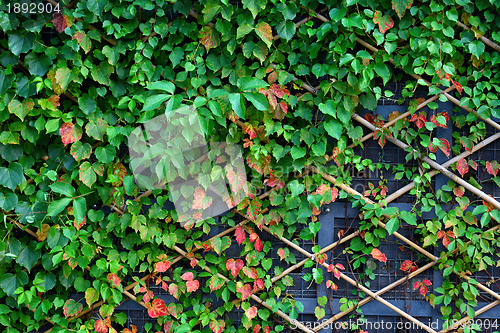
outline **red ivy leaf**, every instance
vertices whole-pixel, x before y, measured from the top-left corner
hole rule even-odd
[[[239,191],[239,190],[243,188],[244,190],[246,189],[245,184],[246,186],[246,174],[237,170],[238,172],[233,171],[235,170],[230,170],[226,175],[229,182],[231,186],[231,190],[235,193]]]
[[[169,292],[174,298],[179,299],[180,293],[179,287],[176,284],[172,283],[169,286],[168,290]]]
[[[155,265],[155,272],[162,273],[166,271],[170,268],[171,264],[169,260],[165,261],[157,262]]]
[[[104,320],[100,319],[98,321],[97,319],[94,325],[94,328],[97,333],[106,333],[108,330],[108,328]]]
[[[204,209],[208,208],[211,204],[212,202],[212,198],[207,196],[205,191],[200,187],[197,187],[194,194],[194,200],[192,205],[192,209]]]
[[[61,14],[62,13],[55,13],[54,12],[52,21],[57,32],[61,33],[64,32],[65,28],[68,27],[68,21],[66,16]]]
[[[151,305],[149,305],[148,310],[148,315],[152,318],[157,318],[161,316],[165,316],[168,314],[168,310],[163,300],[158,298],[152,301]]]
[[[441,145],[440,148],[447,157],[449,157],[451,150],[449,142],[445,139],[441,138],[440,141],[441,141]]]
[[[256,279],[258,278],[258,273],[256,269],[255,268],[243,267],[243,273],[251,279],[255,280]]]
[[[200,42],[206,49],[207,53],[211,48],[216,48],[219,44],[219,38],[217,34],[214,29],[213,30],[210,26],[206,25],[201,29],[199,34]]]
[[[466,160],[464,159],[460,159],[457,163],[457,169],[461,175],[463,177],[469,170],[469,166]]]
[[[383,253],[379,250],[375,248],[374,248],[371,253],[371,255],[373,258],[378,260],[384,263],[388,262],[387,261],[387,259],[384,253]]]
[[[430,280],[426,279],[425,278],[422,282],[423,285],[430,286],[432,285],[432,282]]]
[[[138,330],[136,326],[135,325],[130,325],[131,329],[131,330],[127,328],[123,329],[122,332],[123,333],[137,333]]]
[[[500,167],[499,163],[496,161],[487,161],[486,164],[486,168],[488,173],[494,176],[496,176]]]
[[[224,321],[220,319],[221,320],[215,320],[214,318],[210,324],[210,329],[211,329],[213,333],[221,333],[225,327],[225,323]]]
[[[460,198],[464,195],[465,191],[464,187],[463,186],[459,186],[454,188],[453,187],[453,191],[454,195]]]
[[[389,15],[383,15],[381,11],[377,11],[374,13],[374,17],[373,19],[374,23],[378,24],[379,26],[379,32],[384,33],[395,25],[392,19]]]
[[[249,135],[249,136],[251,140],[257,137],[257,133],[255,128],[252,124],[248,123],[245,123],[242,128],[243,132]]]
[[[277,254],[279,255],[280,259],[281,262],[283,260],[285,256],[285,252],[283,248],[279,248],[281,249],[278,249]]]
[[[194,274],[191,272],[187,272],[182,275],[181,274],[181,279],[185,281],[192,281],[194,278]]]
[[[264,284],[262,279],[256,279],[258,280],[254,281],[254,285],[253,290],[254,293],[264,288]]]
[[[240,259],[235,260],[231,258],[226,262],[226,269],[231,272],[232,275],[235,279],[238,275],[239,271],[243,268],[244,264],[242,260]]]
[[[405,260],[402,264],[400,268],[403,272],[409,272],[409,271],[412,267],[414,263],[413,262],[409,260]]]
[[[249,320],[251,320],[255,317],[256,317],[258,310],[256,306],[253,306],[249,308],[245,311],[245,314]]]
[[[460,93],[464,90],[463,89],[462,85],[458,82],[454,80],[451,80],[451,82],[455,87],[460,94],[462,94]]]
[[[253,333],[257,333],[261,330],[261,326],[258,324],[256,325],[255,325],[253,329]]]
[[[107,276],[107,280],[111,282],[112,282],[112,284],[118,288],[121,288],[121,279],[114,273],[109,273]]]
[[[153,300],[154,295],[153,291],[149,290],[150,291],[147,291],[143,297],[143,301],[147,303],[151,301],[152,298]]]
[[[255,242],[255,249],[257,252],[261,252],[263,249],[263,245],[259,237],[258,237]]]
[[[211,279],[209,281],[209,285],[210,289],[212,292],[221,288],[224,284],[224,280],[222,279],[217,275],[213,275]]]
[[[244,229],[240,226],[238,226],[235,231],[235,235],[237,243],[240,245],[244,240],[245,242],[246,236]]]
[[[199,281],[197,280],[191,280],[193,281],[188,281],[186,282],[187,292],[192,292],[196,291],[199,287]]]
[[[249,284],[245,284],[244,286],[239,289],[237,289],[237,292],[240,292],[242,295],[242,300],[249,298],[252,292],[252,288]]]
[[[62,142],[66,145],[80,140],[82,136],[83,131],[72,123],[70,122],[66,122],[60,127],[59,132]]]

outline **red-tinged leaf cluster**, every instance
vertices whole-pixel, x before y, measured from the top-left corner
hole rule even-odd
[[[372,114],[368,113],[366,115],[365,113],[364,119],[371,123],[372,124],[378,127],[383,127],[384,125],[384,119],[379,115],[378,115],[374,118]]]
[[[274,116],[278,119],[283,119],[284,115],[286,115],[288,110],[288,104],[284,101],[278,102],[278,98],[281,99],[285,96],[290,96],[290,92],[285,88],[277,83],[273,83],[268,89],[262,88],[258,91],[268,98],[269,103],[272,111],[274,111]]]
[[[60,127],[59,132],[62,142],[66,145],[80,140],[82,136],[83,132],[79,127],[70,122],[66,122]]]
[[[281,249],[278,249],[277,253],[280,259],[281,262],[285,257],[285,250],[283,248],[279,248]]]
[[[207,25],[205,25],[200,31],[199,35],[200,41],[200,42],[205,48],[207,52],[211,49],[214,48],[218,47],[219,43],[219,38],[218,34],[215,29]]]
[[[332,289],[333,291],[337,291],[338,290],[338,286],[332,281],[331,280],[327,280],[326,283],[326,287]]]
[[[494,176],[497,176],[498,170],[499,172],[500,164],[496,161],[487,161],[486,164],[486,169],[488,173]]]
[[[462,85],[457,81],[453,80],[451,80],[451,82],[455,87],[460,94],[462,93],[463,89]]]
[[[447,157],[449,157],[451,152],[451,148],[449,143],[447,139],[441,138],[439,147]],[[428,148],[430,152],[435,153],[437,150],[438,146],[435,146],[433,142],[431,142]]]
[[[448,246],[455,237],[455,235],[452,231],[448,231],[446,232],[441,230],[437,233],[437,237],[438,239],[442,239],[443,246],[447,248]]]
[[[225,323],[224,320],[215,320],[215,319],[211,321],[209,326],[213,333],[222,333],[225,327]]]
[[[447,112],[440,112],[436,115],[431,115],[430,120],[433,124],[437,127],[447,128],[449,123],[449,116]],[[439,117],[443,117],[445,119],[445,123],[439,122],[438,119],[442,119]]]
[[[134,325],[130,325],[131,329],[126,328],[121,331],[121,333],[137,333],[138,331],[137,327]]]
[[[243,132],[249,135],[249,138],[252,140],[257,137],[257,130],[253,125],[249,123],[245,123],[242,128]]]
[[[237,259],[235,260],[231,258],[227,260],[226,265],[226,269],[231,272],[231,274],[235,279],[238,275],[240,270],[243,268],[244,264],[242,260],[241,259]]]
[[[261,252],[263,248],[263,245],[261,240],[257,233],[253,232],[252,232],[249,237],[250,240],[253,244],[254,242],[254,247],[256,251]]]
[[[378,260],[384,263],[387,263],[387,260],[386,255],[376,248],[372,248],[374,249],[370,253],[373,258]]]
[[[465,188],[462,186],[458,186],[453,188],[453,192],[455,196],[461,198],[465,193]]]
[[[373,22],[379,25],[379,32],[384,33],[395,25],[392,19],[389,15],[383,15],[381,11],[375,11],[373,19]]]
[[[377,139],[378,141],[379,146],[382,148],[385,146],[387,137],[391,137],[391,134],[387,128],[383,128],[381,129],[376,129],[374,133],[374,139]]]
[[[344,266],[342,264],[338,263],[336,264],[330,264],[328,268],[328,272],[333,272],[335,278],[340,279],[341,274],[340,270],[345,270]]]
[[[170,268],[171,264],[169,260],[165,260],[167,261],[161,261],[156,263],[155,266],[155,272],[160,273],[166,272],[169,268]]]
[[[206,195],[206,193],[201,187],[197,187],[195,190],[194,195],[194,199],[192,205],[192,209],[205,209],[209,207],[212,203],[212,198]]]
[[[380,182],[379,186],[375,187],[373,183],[369,182],[371,183],[368,183],[368,189],[365,190],[364,195],[364,196],[368,197],[369,196],[377,197],[375,196],[380,195],[382,198],[386,196],[388,191],[388,187],[382,182]]]
[[[243,267],[243,273],[248,277],[253,280],[257,279],[258,277],[258,273],[256,269],[252,267]]]
[[[405,260],[401,265],[400,268],[403,272],[410,273],[414,272],[417,268],[417,267],[415,263],[409,260]]]
[[[142,300],[147,303],[151,301],[154,297],[154,295],[153,291],[150,290],[146,292],[143,297]]]
[[[120,288],[121,288],[121,279],[114,273],[109,273],[107,276],[107,280],[111,282],[115,287]]]
[[[324,265],[324,263],[327,258],[327,254],[323,253],[321,254],[317,254],[316,256],[318,263],[322,265],[323,263]]]
[[[466,160],[464,159],[459,159],[461,160],[457,161],[456,167],[458,171],[462,177],[469,171],[469,166]]]
[[[252,293],[253,289],[251,285],[247,284],[243,284],[242,282],[239,282],[238,281],[236,290],[237,292],[242,294],[241,299],[243,300],[247,300],[245,299],[249,298]]]
[[[425,297],[427,293],[427,286],[431,286],[432,284],[430,280],[426,279],[423,279],[425,280],[415,282],[413,287],[415,291],[416,290],[419,289],[420,294]]]
[[[110,325],[110,321],[107,317],[106,319],[102,319],[96,320],[96,322],[94,324],[94,328],[97,333],[106,333],[108,332],[108,328],[111,324]]]
[[[243,227],[239,226],[235,229],[235,235],[237,243],[240,245],[245,241],[246,237],[245,231],[244,231]]]
[[[410,119],[410,122],[416,123],[415,124],[418,129],[420,129],[425,126],[425,122],[427,121],[427,114],[423,111],[422,111],[417,114],[418,113],[414,113]]]
[[[165,316],[169,313],[167,307],[162,299],[157,298],[152,301],[151,304],[147,303],[146,304],[147,309],[148,311],[148,315],[152,318],[156,318],[160,317]]]

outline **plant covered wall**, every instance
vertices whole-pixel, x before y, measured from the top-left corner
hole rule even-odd
[[[315,313],[318,320],[363,315],[359,307],[374,297],[410,321],[419,321],[382,298],[384,293],[370,288],[372,263],[387,263],[387,255],[378,246],[391,234],[423,257],[400,266],[401,284],[427,270],[441,270],[445,282],[428,291],[433,282],[425,278],[411,285],[444,316],[463,323],[488,309],[477,306],[479,291],[488,293],[499,304],[495,283],[480,283],[472,276],[495,266],[500,216],[498,162],[494,158],[480,159],[475,153],[499,138],[500,46],[499,1],[468,1],[308,1],[247,0],[237,1],[161,1],[51,0],[0,4],[1,51],[0,60],[0,205],[2,217],[0,249],[0,323],[11,332],[108,332],[137,330],[116,307],[127,299],[137,301],[154,320],[142,329],[157,332],[279,332],[297,318],[304,306],[287,293],[293,282],[287,274],[303,265],[312,271],[302,277],[313,284],[327,283],[331,297],[319,297]],[[131,170],[127,139],[135,127],[182,105],[193,105],[199,114],[202,129],[209,140],[241,145],[248,173],[227,176],[232,186],[240,187],[247,179],[250,193],[233,211],[217,219],[197,220],[191,216],[183,228],[169,202],[169,190],[138,188]],[[404,151],[407,163],[391,167],[390,171],[407,186],[389,194],[384,180],[366,185],[363,191],[352,190],[352,170],[373,170],[387,167],[379,160],[363,158],[357,152],[371,140],[383,150],[389,143]],[[339,234],[336,242],[325,248],[317,244],[322,207],[336,201],[344,201],[356,209],[360,219],[359,227]],[[389,99],[406,108],[385,118],[373,112],[381,99]],[[195,194],[187,189],[184,196],[202,209],[211,205],[203,187]],[[413,196],[412,206],[406,212],[388,204],[406,191]],[[340,281],[347,281],[357,296],[335,299]],[[348,266],[336,261],[338,244],[344,244],[351,259]],[[417,230],[414,242],[398,232],[407,226]],[[169,304],[153,292],[155,285],[174,298]],[[432,182],[436,173],[448,179],[441,188],[435,189]],[[333,316],[327,303],[340,302],[341,315]],[[349,276],[358,267],[368,267],[358,281]],[[454,102],[453,112],[442,112],[439,102]],[[402,87],[397,97],[387,86],[395,81]],[[239,309],[242,322],[231,322],[229,314]],[[302,239],[316,244],[309,251],[299,246]],[[215,167],[210,182],[225,176]],[[453,129],[452,137],[442,137],[443,129]],[[274,249],[273,237],[287,246]],[[313,332],[311,328],[295,323],[298,330]],[[467,331],[481,331],[477,325],[467,325]],[[291,251],[299,252],[304,260],[298,261]],[[435,331],[421,322],[423,330]]]

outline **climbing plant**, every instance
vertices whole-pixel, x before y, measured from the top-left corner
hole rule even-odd
[[[500,55],[500,2],[491,0],[389,1],[244,0],[240,1],[51,0],[13,3],[0,2],[0,205],[3,221],[0,227],[0,324],[10,331],[137,332],[117,306],[129,298],[143,306],[153,321],[145,325],[144,331],[187,332],[279,332],[295,320],[305,307],[286,292],[294,282],[271,255],[273,251],[291,267],[313,267],[303,278],[317,285],[324,281],[334,296],[338,281],[355,268],[367,267],[352,289],[362,288],[351,298],[340,298],[341,311],[352,312],[360,303],[360,297],[373,297],[369,289],[375,266],[388,260],[379,243],[406,226],[415,226],[418,251],[444,273],[444,283],[428,291],[433,281],[418,280],[411,286],[442,313],[444,319],[466,320],[475,317],[479,290],[487,288],[470,276],[497,264],[495,257],[499,244],[500,203],[482,190],[486,183],[499,187],[499,161],[471,159],[471,154],[498,137],[487,135],[487,125],[499,131]],[[179,216],[169,203],[169,189],[139,188],[134,178],[127,141],[134,128],[185,104],[197,109],[203,134],[211,141],[241,145],[248,172],[225,175],[236,192],[248,183],[248,195],[224,216],[202,220],[192,216]],[[371,139],[382,148],[390,142],[400,147],[414,167],[393,166],[394,177],[411,185],[412,209],[404,212],[388,204],[393,199],[383,179],[360,192],[352,191],[350,170],[390,168],[381,161],[362,158],[355,151]],[[315,243],[322,224],[317,220],[325,205],[342,200],[350,203],[361,214],[359,228],[338,235],[352,259],[346,267]],[[207,209],[212,202],[207,193],[209,183],[223,177],[221,168],[214,167],[204,186],[181,193],[197,209]],[[373,112],[381,99],[392,99],[408,110],[385,119]],[[414,277],[425,267],[422,261],[405,261],[400,268],[402,276]],[[435,192],[430,184],[437,171],[450,177],[449,182]],[[328,311],[326,298],[318,298],[315,316],[321,320]],[[288,247],[275,250],[265,234],[281,239]],[[160,287],[175,299],[169,305],[154,292]],[[440,110],[438,102],[455,102],[452,115]],[[313,240],[312,254],[299,247],[300,240]],[[396,98],[387,83],[398,82],[403,89]],[[440,130],[454,127],[453,140],[442,138]],[[228,315],[236,310],[242,312],[241,323],[233,322]],[[299,263],[290,250],[297,250],[307,258]],[[440,153],[452,163],[444,166],[436,162]],[[433,211],[435,218],[425,219],[423,213]],[[468,325],[468,331],[481,331],[477,325]],[[229,247],[237,248],[237,255],[229,255]],[[422,88],[426,98],[415,95]]]

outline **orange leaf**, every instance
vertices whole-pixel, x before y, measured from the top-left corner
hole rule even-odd
[[[121,279],[114,273],[109,273],[107,276],[107,280],[109,281],[118,288],[122,287],[121,286]]]
[[[187,272],[182,275],[181,274],[181,279],[185,281],[192,281],[194,278],[194,274],[191,272]]]
[[[66,145],[80,140],[82,136],[83,131],[72,123],[70,122],[66,122],[60,127],[59,132],[62,142]]]
[[[100,319],[98,321],[97,319],[94,325],[94,328],[96,332],[101,333],[106,333],[108,330],[108,328],[104,320]]]
[[[161,273],[166,271],[170,268],[171,264],[169,260],[165,261],[157,262],[155,265],[155,272]]]
[[[191,280],[193,281],[188,281],[186,282],[187,292],[192,292],[196,291],[199,287],[199,281],[197,280]]]
[[[375,248],[374,248],[371,253],[371,255],[373,258],[378,260],[384,263],[388,262],[387,261],[387,259],[384,253],[383,253],[379,250]]]
[[[245,314],[249,320],[251,320],[256,316],[258,311],[256,306],[253,306],[249,308],[245,311]]]

